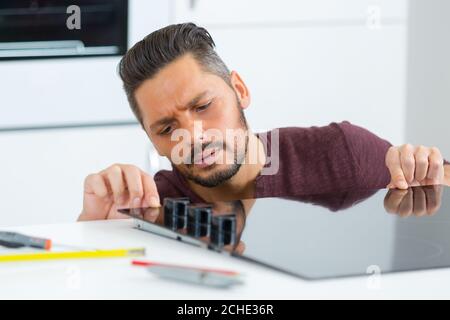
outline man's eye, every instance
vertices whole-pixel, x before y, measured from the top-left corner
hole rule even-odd
[[[208,108],[211,104],[211,102],[210,102],[206,104],[198,107],[194,110],[197,112],[200,112]]]
[[[167,127],[159,133],[161,135],[165,135],[169,134],[172,130],[173,129],[169,126],[170,127]]]

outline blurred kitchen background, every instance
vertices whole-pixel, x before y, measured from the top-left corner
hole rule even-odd
[[[158,157],[129,109],[116,69],[122,53],[150,32],[171,23],[193,21],[207,28],[216,42],[218,51],[230,69],[239,71],[252,92],[252,104],[246,113],[254,132],[285,126],[312,126],[347,120],[364,127],[395,144],[409,143],[439,146],[446,157],[450,158],[450,0],[256,0],[122,0],[100,1],[2,0],[0,4],[0,226],[46,223],[73,222],[82,208],[83,179],[90,173],[96,172],[114,163],[132,163],[152,173],[169,165]],[[68,30],[61,18],[70,16],[65,10],[69,4],[79,3],[81,10],[81,30]]]

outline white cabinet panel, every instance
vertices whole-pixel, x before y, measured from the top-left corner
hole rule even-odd
[[[410,6],[408,52],[409,60],[408,65],[407,120],[406,134],[409,141],[430,146],[436,145],[447,159],[450,159],[450,43],[448,34],[450,29],[450,1],[445,0],[431,1],[413,0]]]
[[[406,17],[406,10],[407,0],[281,0],[277,1],[271,0],[226,0],[221,1],[203,0],[173,0],[174,20],[178,22],[192,21],[209,26],[220,24],[245,24],[260,23],[264,24],[285,23],[296,21],[335,20],[363,21],[378,17],[387,22],[391,19],[402,19]]]
[[[117,65],[121,57],[100,57],[98,58],[27,60],[13,61],[1,61],[0,66],[0,128],[47,126],[74,124],[84,124],[134,121],[135,119],[130,109],[117,72]],[[130,46],[151,32],[167,24],[169,19],[169,3],[164,0],[130,0],[129,31]]]
[[[290,125],[306,126],[327,124],[333,121],[347,120],[365,127],[397,144],[404,142],[405,111],[407,0],[283,0],[279,1],[257,0],[237,1],[173,0],[173,22],[194,21],[207,28],[216,42],[218,52],[230,68],[241,73],[252,91],[252,105],[246,113],[256,131]]]
[[[237,31],[233,29],[211,28],[210,32],[218,45],[218,52],[230,68],[239,72],[251,90],[252,100],[250,108],[246,112],[255,130],[286,126],[305,126],[325,124],[334,121],[348,120],[365,127],[396,143],[402,142],[404,137],[405,49],[405,26],[394,26],[375,30],[359,27],[321,28],[308,29],[297,28],[249,29]]]
[[[84,178],[90,173],[97,172],[114,163],[129,163],[137,165],[145,170],[148,166],[148,152],[150,147],[147,137],[138,125],[128,127],[114,127],[18,132],[0,133],[0,148],[1,152],[0,163],[0,227],[16,225],[58,223],[71,222],[75,221],[82,209],[82,195]]]
[[[116,70],[120,58],[112,57],[110,58],[91,58],[20,61],[8,62],[0,64],[0,82],[1,86],[0,115],[0,128],[23,126],[42,126],[59,124],[86,123],[116,121],[130,121],[134,120]]]

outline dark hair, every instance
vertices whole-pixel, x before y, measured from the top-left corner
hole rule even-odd
[[[205,71],[210,72],[219,76],[230,85],[230,73],[226,65],[214,50],[215,44],[211,36],[207,30],[192,23],[185,23],[170,25],[151,33],[128,50],[120,62],[118,68],[131,109],[143,127],[142,117],[134,95],[135,92],[144,81],[153,77],[164,67],[178,58],[188,53],[192,54],[195,59]]]

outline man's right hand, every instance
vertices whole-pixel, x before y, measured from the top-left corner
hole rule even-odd
[[[160,201],[156,185],[152,177],[137,167],[132,165],[120,164],[114,164],[106,169],[94,174],[88,175],[84,182],[84,188],[83,209],[78,221],[94,220],[115,219],[127,218],[128,217],[117,212],[117,208],[133,207],[131,208],[144,207],[160,207]]]

